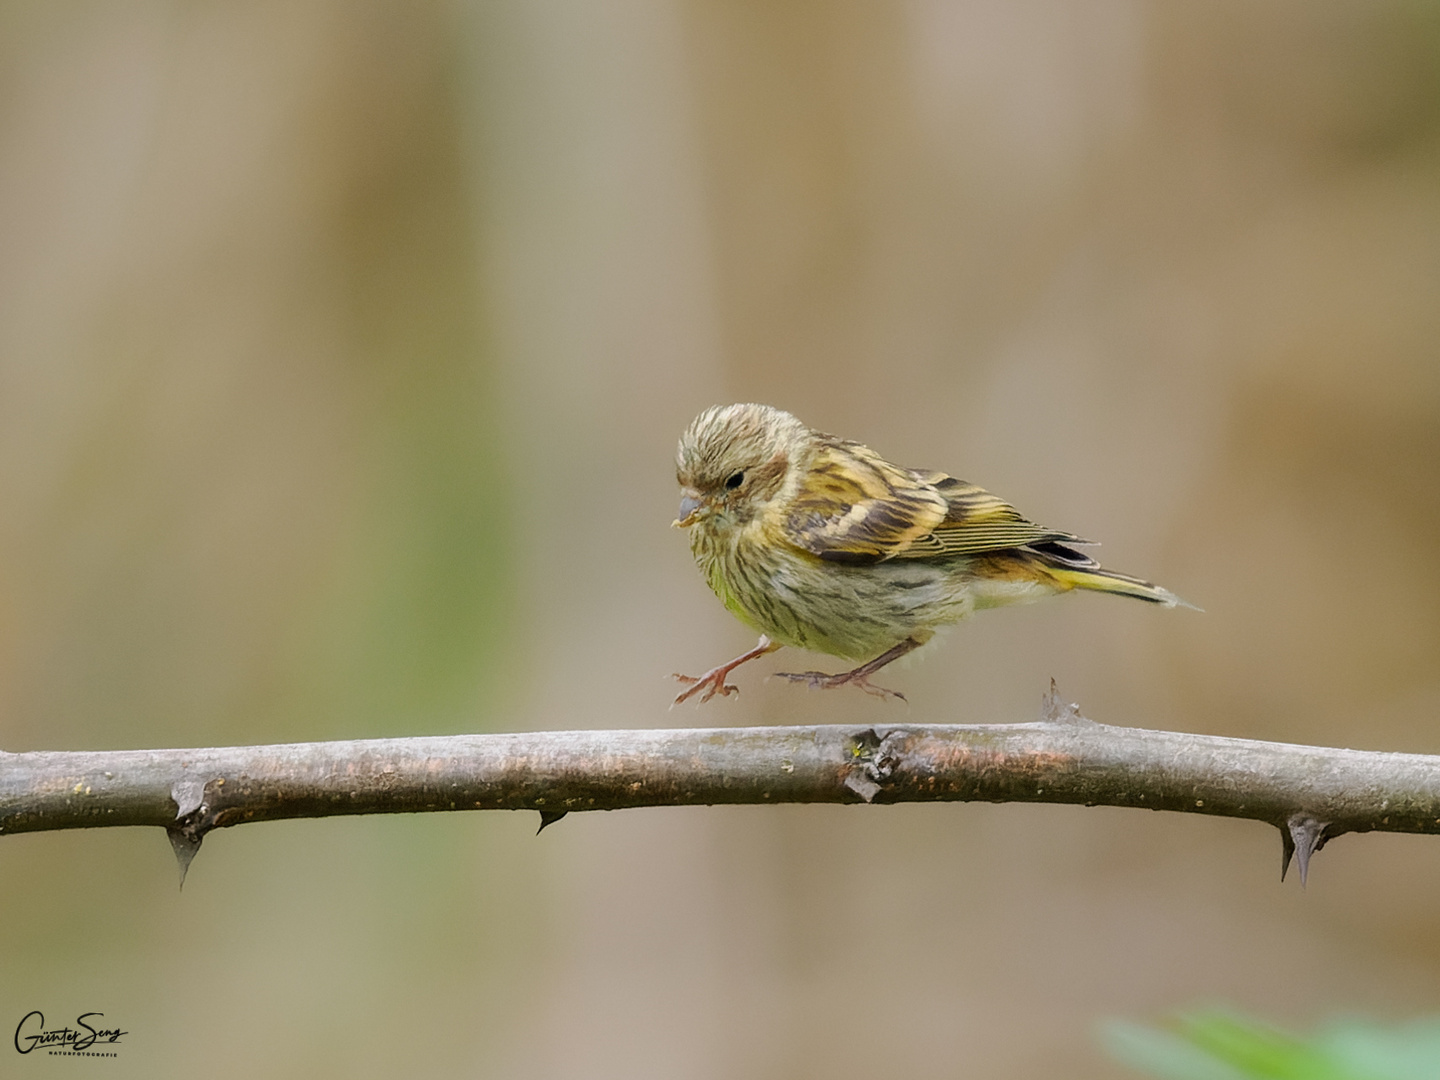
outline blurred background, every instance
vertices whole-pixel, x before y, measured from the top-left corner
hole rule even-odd
[[[188,746],[542,728],[1034,719],[1051,677],[1093,717],[1114,724],[1440,754],[1440,8],[1413,0],[875,2],[103,3],[0,2],[0,746],[7,750]],[[279,823],[213,834],[179,894],[173,857],[157,830],[95,830],[0,839],[0,1028],[39,1008],[56,1024],[93,1010],[131,1031],[107,1075],[588,1077],[1115,1077],[1095,1026],[1216,1000],[1298,1028],[1350,1013],[1390,1022],[1434,1012],[1440,999],[1440,842],[1422,837],[1343,837],[1315,860],[1308,890],[1279,882],[1280,840],[1260,824],[1105,809],[975,805],[665,809],[574,816],[537,839],[535,814],[445,814]],[[675,438],[704,405],[764,400],[912,466],[940,468],[994,489],[1037,520],[1102,540],[1106,564],[1168,585],[1205,614],[1087,596],[981,615],[887,676],[909,708],[763,678],[829,659],[781,653],[738,672],[741,696],[669,711],[672,671],[700,672],[754,642],[707,590],[673,529]],[[35,1056],[7,1064],[6,1075],[68,1075],[83,1065]]]

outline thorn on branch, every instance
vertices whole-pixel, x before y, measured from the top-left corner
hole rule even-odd
[[[179,867],[179,885],[182,890],[190,865],[201,846],[203,835],[193,835],[182,826],[172,826],[167,828],[167,835],[169,839]]]
[[[179,868],[180,886],[182,890],[192,861],[200,849],[205,834],[214,826],[206,799],[206,785],[203,780],[188,776],[172,784],[170,796],[177,808],[176,821],[166,829]],[[218,785],[225,783],[222,777],[213,781]]]
[[[1286,826],[1281,828],[1282,840],[1282,862],[1281,881],[1285,880],[1292,857],[1296,858],[1302,889],[1307,884],[1308,866],[1312,854],[1322,849],[1329,838],[1329,824],[1302,813],[1295,813],[1287,821]]]
[[[1052,676],[1049,691],[1042,700],[1042,720],[1049,723],[1070,724],[1093,724],[1094,722],[1082,714],[1077,703],[1066,703],[1059,695],[1056,681]]]
[[[547,828],[560,820],[566,816],[569,811],[560,811],[538,810],[541,820],[536,832],[537,836]]]

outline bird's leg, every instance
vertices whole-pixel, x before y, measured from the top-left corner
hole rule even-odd
[[[847,685],[853,685],[877,697],[905,700],[904,694],[871,684],[867,678],[881,668],[920,646],[923,642],[912,637],[904,640],[875,659],[850,671],[836,674],[827,674],[815,671],[799,673],[776,673],[780,677],[799,682],[804,682],[811,688],[827,689]]]
[[[674,705],[683,702],[704,689],[700,702],[707,701],[718,693],[723,697],[738,692],[738,687],[726,683],[725,679],[732,670],[744,663],[781,648],[781,644],[772,641],[762,634],[756,647],[722,665],[715,667],[701,676],[694,677],[676,673],[673,677],[688,686],[674,700]]]

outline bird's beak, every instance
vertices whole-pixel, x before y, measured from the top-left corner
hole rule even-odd
[[[686,528],[694,524],[700,514],[701,504],[699,493],[686,487],[683,491],[677,519],[672,522],[672,527]]]

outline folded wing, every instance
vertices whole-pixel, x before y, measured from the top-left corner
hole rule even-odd
[[[863,445],[835,440],[822,444],[806,473],[801,487],[787,509],[786,534],[793,543],[827,561],[863,565],[899,556],[942,524],[949,509],[948,501],[920,474],[894,466]]]
[[[1053,542],[1085,543],[1077,536],[1029,522],[1007,503],[976,486],[941,473],[903,469],[888,462],[863,445],[833,439],[820,449],[787,513],[787,535],[798,546],[825,560],[861,566],[895,558],[920,559],[946,558]],[[1069,553],[1088,563],[1079,553]]]
[[[1005,549],[1054,543],[1087,543],[1075,534],[1046,527],[1025,519],[1013,506],[977,486],[941,473],[921,474],[947,502],[947,512],[943,520],[927,535],[908,545],[902,556],[910,558],[931,558],[978,554]],[[1079,553],[1071,553],[1088,564],[1090,560]]]

